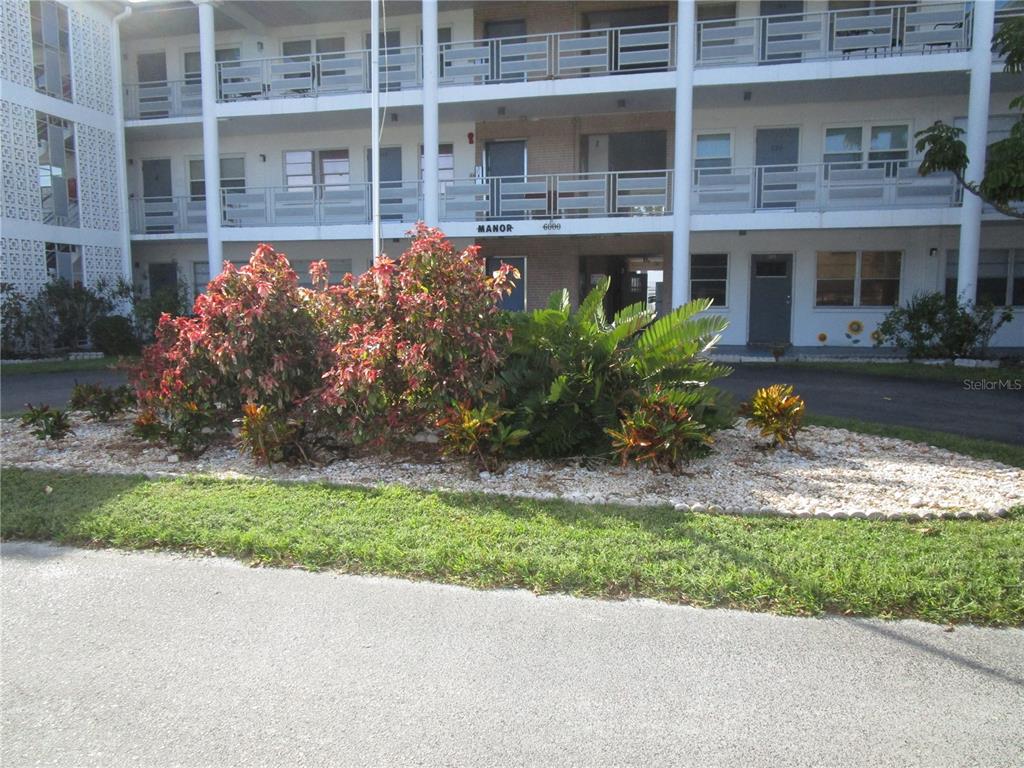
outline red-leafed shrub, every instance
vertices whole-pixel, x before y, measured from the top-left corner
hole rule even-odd
[[[410,247],[397,262],[384,258],[359,278],[348,278],[328,291],[333,298],[334,364],[324,378],[323,402],[339,416],[341,429],[352,441],[378,441],[432,425],[452,401],[475,401],[498,365],[510,332],[499,310],[500,299],[510,291],[517,272],[506,264],[492,276],[487,275],[476,245],[457,253],[440,230],[418,224]]]
[[[238,270],[227,264],[223,273],[211,282],[207,291],[196,299],[193,317],[160,317],[154,344],[146,349],[134,379],[140,406],[159,415],[174,445],[187,452],[199,451],[211,435],[228,428],[245,403],[264,405],[286,415],[302,405],[320,385],[322,373],[328,368],[330,351],[321,332],[318,314],[324,310],[320,292],[303,290],[285,255],[264,244],[256,249],[247,265]]]

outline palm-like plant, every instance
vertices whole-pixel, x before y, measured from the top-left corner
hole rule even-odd
[[[718,341],[728,322],[718,315],[699,315],[710,307],[710,300],[695,300],[658,319],[644,301],[625,307],[608,320],[603,305],[611,281],[606,278],[585,297],[577,311],[572,312],[567,291],[553,293],[546,308],[514,316],[511,351],[495,385],[505,407],[514,414],[515,426],[528,430],[532,438],[523,443],[540,455],[570,455],[607,449],[607,428],[618,425],[620,416],[656,388],[663,396],[691,410],[711,431],[731,421],[731,408],[722,393],[707,384],[732,370],[712,362],[705,355]]]

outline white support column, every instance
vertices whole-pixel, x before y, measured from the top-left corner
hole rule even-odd
[[[991,48],[994,26],[994,3],[982,1],[973,3],[972,47],[969,55],[970,69],[970,86],[966,146],[969,161],[965,174],[966,181],[977,183],[983,179],[986,159],[992,59]],[[975,195],[965,191],[961,215],[957,285],[957,293],[961,300],[974,302],[976,293],[981,227],[982,200]]]
[[[219,144],[217,113],[217,101],[218,79],[216,60],[214,8],[210,0],[195,0],[198,7],[200,47],[203,146],[206,218],[209,271],[211,279],[219,275],[223,267],[223,249],[220,230],[221,226]]]
[[[122,278],[129,284],[133,284],[133,275],[131,245],[131,215],[128,194],[124,116],[124,91],[122,79],[122,71],[120,29],[120,22],[132,14],[132,6],[127,6],[111,20],[111,59],[114,93],[115,143],[117,156],[116,161],[116,171],[118,179],[119,206],[121,214],[122,254]]]
[[[694,4],[689,0],[679,0],[677,7],[675,120],[674,149],[672,267],[671,280],[671,305],[673,309],[686,303],[689,299],[690,255],[690,225],[692,158],[694,39]]]
[[[438,28],[438,0],[422,0],[422,13],[423,43],[422,49],[423,63],[423,130],[424,162],[423,181],[424,219],[429,226],[437,226],[439,222],[439,184],[438,173],[439,127],[438,101],[439,57],[437,32]]]
[[[373,170],[371,185],[372,263],[376,262],[381,253],[380,185],[379,181],[380,175],[380,69],[379,65],[380,41],[380,11],[379,0],[370,0],[371,10],[371,54],[370,58],[371,76],[371,162]]]

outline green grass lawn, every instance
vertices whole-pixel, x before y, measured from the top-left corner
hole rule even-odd
[[[17,363],[4,365],[2,372],[3,377],[36,374],[43,374],[91,371],[113,369],[122,364],[134,364],[138,362],[138,358],[113,358],[105,357],[75,360],[59,360]]]
[[[927,365],[919,363],[857,362],[803,361],[783,361],[775,364],[782,367],[841,372],[877,376],[903,378],[919,380],[961,382],[966,379],[973,380],[995,381],[1010,379],[1024,380],[1024,366],[1006,366],[998,368],[973,368],[957,367],[950,364],[942,365]]]
[[[1000,625],[1024,625],[1024,507],[1013,511],[1010,518],[991,521],[874,522],[725,517],[676,512],[672,509],[582,505],[469,494],[419,492],[395,487],[376,489],[201,479],[162,480],[7,469],[2,472],[0,533],[4,538],[44,539],[73,544],[187,550],[238,557],[254,563],[394,575],[482,587],[518,587],[599,597],[644,597],[703,606],[721,606],[798,615],[833,613]]]
[[[854,419],[815,414],[808,414],[805,423],[826,427],[841,428],[860,433],[889,437],[927,444],[976,458],[994,460],[1012,466],[1024,468],[1024,446],[1016,445],[912,427],[882,424]]]

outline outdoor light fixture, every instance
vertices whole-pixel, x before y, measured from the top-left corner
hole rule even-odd
[[[467,139],[469,144],[472,145],[474,144],[474,134],[472,131],[467,133]]]
[[[391,113],[391,121],[393,122],[397,122],[399,121],[399,117],[397,113]]]
[[[929,251],[929,256],[933,258],[934,258],[938,256],[938,249],[933,247]]]
[[[506,113],[506,107],[500,105],[497,109],[497,114],[500,116],[504,116]]]
[[[257,44],[257,50],[262,52],[264,49],[264,44],[262,41],[258,41]]]
[[[625,108],[626,104],[626,100],[624,99],[618,99],[617,104],[618,108]]]
[[[748,90],[743,92],[743,101],[747,102],[751,101],[752,96],[752,92]]]
[[[260,153],[260,157],[262,162],[266,162],[266,155],[262,153]]]

